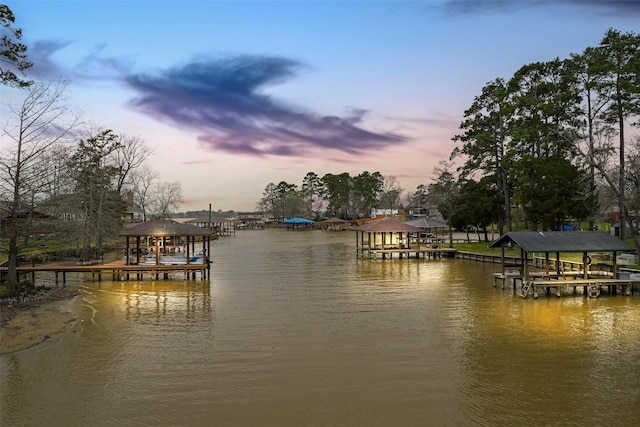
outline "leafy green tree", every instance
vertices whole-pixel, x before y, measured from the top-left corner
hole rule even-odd
[[[361,173],[352,179],[352,192],[350,204],[353,208],[355,215],[364,217],[369,215],[369,213],[377,204],[384,190],[384,179],[380,172],[370,173],[367,171]]]
[[[305,201],[306,210],[313,219],[319,220],[324,206],[324,187],[321,179],[315,172],[308,172],[303,180],[302,189],[302,195]]]
[[[21,29],[12,28],[15,21],[14,15],[10,8],[4,4],[0,4],[0,24],[4,29],[2,37],[0,39],[0,61],[3,65],[0,69],[0,80],[3,85],[22,88],[30,86],[32,82],[19,78],[16,72],[23,74],[33,65],[28,59],[27,54],[27,47],[21,42],[22,34]]]
[[[460,209],[465,215],[465,223],[476,228],[478,232],[482,231],[484,235],[484,241],[489,241],[488,234],[488,227],[492,224],[497,222],[503,215],[503,208],[499,190],[497,191],[496,184],[491,176],[486,176],[477,181],[473,180],[469,180],[462,182],[460,191],[458,204],[462,206]]]
[[[638,79],[640,72],[640,36],[633,33],[627,33],[623,34],[616,30],[610,29],[605,35],[599,47],[600,53],[604,56],[603,73],[604,78],[596,88],[601,96],[611,99],[603,113],[604,120],[617,126],[619,142],[618,144],[619,162],[618,183],[616,193],[618,201],[620,216],[621,239],[626,240],[627,210],[625,188],[626,175],[625,166],[625,126],[633,118],[637,119],[640,112],[640,83]]]
[[[603,72],[604,58],[601,49],[589,47],[581,54],[571,54],[571,62],[576,78],[577,87],[582,98],[582,112],[581,117],[585,118],[586,131],[583,136],[584,144],[578,143],[577,147],[588,170],[589,186],[592,198],[597,199],[596,164],[596,159],[601,158],[603,153],[603,147],[599,147],[597,143],[602,135],[613,133],[611,126],[600,118],[603,111],[610,99],[598,93],[597,88],[602,85],[604,78]],[[590,229],[595,227],[595,216],[598,210],[594,204],[589,215]],[[606,146],[607,157],[611,152],[611,146]]]
[[[628,151],[628,155],[627,162],[628,172],[626,176],[626,183],[628,198],[627,203],[629,207],[629,211],[633,213],[629,215],[630,219],[629,223],[632,228],[632,239],[637,250],[640,254],[640,241],[639,243],[640,227],[640,137],[636,137]]]
[[[535,224],[541,224],[544,230],[551,229],[560,230],[565,221],[576,218],[584,218],[588,214],[591,204],[597,202],[592,199],[585,173],[566,159],[558,157],[540,158],[530,156],[520,161],[520,167],[523,173],[518,176],[517,195],[523,206],[527,215],[527,219]]]
[[[306,209],[306,201],[304,191],[300,191],[295,184],[289,183],[282,181],[276,185],[272,183],[268,184],[258,205],[262,212],[271,213],[276,221],[281,221],[290,218],[305,215]]]
[[[282,181],[276,186],[276,210],[279,214],[278,217],[283,220],[289,218],[295,217],[301,215],[302,205],[302,198],[296,185]]]
[[[583,185],[578,169],[572,162],[576,157],[580,126],[580,97],[571,63],[567,61],[554,60],[550,62],[530,64],[521,68],[509,82],[511,102],[514,108],[514,114],[509,127],[511,138],[509,145],[509,154],[512,158],[512,174],[517,179],[515,191],[527,214],[527,218],[532,221],[542,221],[544,227],[552,227],[548,209],[542,207],[550,201],[538,198],[541,190],[550,191],[544,187],[550,183],[561,185],[568,189],[578,183],[563,181],[571,177],[579,180],[579,186]],[[569,199],[564,202],[553,196],[553,201],[561,211],[565,203],[573,204],[581,201]],[[564,197],[577,194],[573,191],[565,191]],[[553,164],[558,168],[549,168]],[[564,171],[561,167],[569,168]]]
[[[510,103],[506,83],[503,79],[497,79],[485,85],[481,94],[475,98],[470,108],[465,111],[463,121],[459,126],[464,132],[452,138],[463,145],[454,149],[451,158],[464,156],[466,160],[460,171],[463,178],[480,171],[483,175],[492,177],[496,187],[502,196],[503,204],[503,214],[498,220],[500,233],[502,233],[504,223],[506,222],[507,230],[511,230],[511,205],[513,182],[510,174],[512,158],[507,154],[507,145],[509,140],[508,127],[513,109]]]
[[[351,209],[350,208],[351,194],[353,183],[353,181],[348,172],[344,172],[337,175],[329,173],[324,175],[322,178],[322,182],[324,186],[324,191],[325,197],[328,203],[327,210],[331,216],[335,216],[347,219],[353,218]]]
[[[270,214],[275,220],[276,216],[276,187],[274,183],[269,183],[265,188],[262,198],[258,202],[256,208],[264,214]]]
[[[408,209],[414,209],[418,212],[420,212],[427,206],[428,202],[428,189],[426,185],[422,184],[417,186],[415,191],[407,193],[406,203]]]
[[[510,154],[520,158],[529,155],[539,158],[555,156],[573,158],[577,155],[575,147],[581,126],[580,117],[580,97],[570,63],[566,61],[555,60],[545,63],[536,63],[524,66],[516,72],[508,84],[515,115],[510,122]]]
[[[437,176],[433,182],[428,187],[429,198],[435,202],[440,212],[449,225],[449,237],[450,247],[453,247],[453,223],[456,222],[461,215],[460,210],[460,205],[458,196],[460,191],[460,185],[458,181],[451,171],[453,165],[445,161],[440,161],[438,167],[434,168],[434,172]]]
[[[70,161],[70,166],[75,182],[75,196],[81,225],[78,229],[81,248],[81,258],[85,260],[102,255],[105,237],[118,235],[123,225],[123,220],[126,209],[126,202],[117,189],[118,167],[109,161],[109,157],[120,147],[119,137],[110,130],[102,130],[97,133],[79,141],[78,146]]]

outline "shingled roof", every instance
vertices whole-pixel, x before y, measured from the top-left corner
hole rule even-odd
[[[152,220],[137,225],[126,231],[121,235],[126,236],[204,236],[213,234],[212,232],[203,228],[189,224],[181,224],[175,221],[169,220]]]
[[[547,231],[543,232],[509,232],[505,234],[498,239],[491,243],[490,248],[503,247],[519,247],[527,252],[583,252],[606,251],[630,251],[634,250],[624,242],[606,232],[570,232]]]

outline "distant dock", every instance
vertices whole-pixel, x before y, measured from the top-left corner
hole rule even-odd
[[[393,247],[391,248],[383,248],[365,249],[361,251],[364,257],[368,256],[371,259],[392,259],[394,256],[400,259],[421,258],[425,259],[448,258],[456,257],[457,250],[453,248],[401,248]]]

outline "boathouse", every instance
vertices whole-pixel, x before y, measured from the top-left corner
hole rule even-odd
[[[123,233],[126,239],[126,256],[124,260],[124,265],[139,265],[143,264],[150,265],[173,264],[207,264],[207,257],[210,252],[210,246],[212,231],[190,224],[181,224],[172,220],[152,220],[134,226]],[[199,253],[196,247],[196,243],[202,244]],[[131,245],[131,238],[135,238],[135,246]]]
[[[333,217],[328,219],[320,221],[319,224],[323,230],[330,231],[343,231],[347,229],[352,223],[348,221],[337,217]]]
[[[202,216],[185,221],[184,223],[194,225],[206,229],[211,230],[219,236],[231,236],[235,235],[236,227],[236,220],[229,218],[217,216]]]
[[[380,256],[384,259],[397,255],[401,258],[406,257],[432,257],[455,254],[455,249],[445,248],[439,248],[435,245],[421,245],[420,233],[424,230],[422,228],[410,225],[393,217],[385,217],[380,219],[369,221],[360,226],[351,228],[356,231],[356,248],[359,256],[375,259]]]
[[[311,228],[315,221],[309,219],[298,217],[286,219],[283,222],[289,230],[299,230],[303,229],[307,230],[311,229]]]
[[[510,278],[514,280],[514,286],[518,279],[522,281],[522,296],[526,298],[531,288],[537,298],[539,288],[546,290],[556,288],[558,295],[560,288],[569,286],[574,287],[583,285],[589,296],[599,296],[601,286],[605,285],[611,287],[624,286],[630,294],[633,290],[633,280],[629,278],[621,278],[618,274],[618,265],[617,258],[619,253],[634,250],[624,242],[606,232],[571,232],[546,231],[542,232],[508,232],[489,245],[490,248],[502,248],[502,273],[496,273],[496,278],[504,280]],[[560,252],[574,252],[582,253],[582,263],[579,271],[566,271],[561,268]],[[596,271],[591,270],[591,253],[611,252],[612,268],[610,272]],[[520,262],[515,272],[508,272],[505,260],[505,249],[520,247]],[[536,253],[545,254],[544,271],[529,271],[530,257]],[[555,252],[555,263],[549,258]]]

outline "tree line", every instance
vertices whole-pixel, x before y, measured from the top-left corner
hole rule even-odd
[[[67,248],[74,248],[81,259],[89,259],[102,253],[106,240],[121,233],[130,201],[134,203],[145,221],[147,216],[164,217],[182,201],[180,182],[161,182],[157,173],[144,164],[152,152],[140,138],[116,134],[113,130],[83,122],[69,106],[65,94],[68,83],[63,81],[47,82],[28,80],[26,74],[32,64],[27,58],[25,45],[21,43],[21,30],[13,28],[15,18],[7,5],[0,5],[0,23],[7,34],[0,41],[0,82],[16,91],[21,101],[15,104],[2,103],[2,149],[0,153],[0,210],[2,214],[2,227],[0,231],[0,245],[8,249],[8,288],[15,289],[18,284],[17,270],[18,256],[24,248],[48,241],[64,242]]]
[[[514,213],[525,218],[532,229],[559,229],[569,220],[589,220],[592,227],[602,211],[615,206],[620,224],[621,240],[631,235],[638,250],[638,214],[640,207],[640,139],[637,133],[629,135],[640,123],[640,35],[609,29],[598,46],[586,48],[581,54],[571,54],[569,58],[529,64],[522,67],[509,79],[498,78],[486,84],[465,112],[460,127],[461,132],[452,139],[459,144],[453,151],[450,160],[461,159],[463,163],[454,179],[450,164],[445,164],[435,184],[442,189],[443,210],[453,223],[471,222],[485,224],[495,221],[510,231],[514,223]]]
[[[304,178],[301,186],[283,181],[277,184],[269,183],[264,190],[263,197],[257,202],[257,209],[277,220],[300,216],[316,219],[329,216],[350,219],[367,216],[372,208],[382,208],[391,209],[397,207],[402,190],[394,177],[384,178],[380,172],[371,173],[366,171],[352,177],[347,171],[339,174],[328,173],[321,177],[314,172],[308,172]]]
[[[567,58],[529,64],[522,67],[509,79],[497,78],[485,85],[464,114],[459,133],[452,140],[457,144],[448,160],[441,161],[434,171],[436,177],[431,183],[419,185],[414,192],[404,194],[392,176],[388,181],[378,171],[372,174],[365,172],[353,177],[347,173],[319,175],[309,172],[300,186],[284,182],[268,184],[257,206],[277,219],[299,215],[315,217],[337,216],[348,219],[367,215],[370,208],[404,208],[434,205],[454,228],[476,227],[486,233],[489,224],[497,224],[500,233],[525,225],[530,229],[559,230],[567,223],[589,220],[591,229],[605,211],[614,210],[620,223],[620,236],[624,241],[630,234],[638,250],[638,213],[640,209],[640,138],[637,133],[629,135],[640,123],[640,36],[609,29],[599,45]],[[462,165],[454,169],[454,161],[460,161]]]

